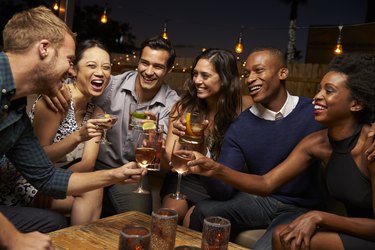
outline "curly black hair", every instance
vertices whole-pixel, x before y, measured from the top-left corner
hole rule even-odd
[[[331,62],[329,66],[329,71],[333,71],[345,74],[348,78],[347,79],[347,85],[350,90],[352,97],[364,106],[363,110],[359,113],[358,118],[360,123],[373,123],[375,119],[375,54],[359,53],[344,53],[344,54],[336,56]]]

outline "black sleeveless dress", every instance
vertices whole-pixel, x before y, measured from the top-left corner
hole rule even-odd
[[[351,152],[358,140],[362,127],[360,125],[355,131],[353,135],[343,140],[335,141],[331,138],[328,138],[332,147],[332,154],[327,165],[326,174],[327,187],[330,195],[344,204],[348,217],[374,218],[372,207],[372,197],[371,182],[359,169],[352,157]],[[375,249],[375,242],[342,233],[338,233],[344,245],[345,249]]]

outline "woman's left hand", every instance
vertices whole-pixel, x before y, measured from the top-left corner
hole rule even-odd
[[[309,249],[310,245],[311,239],[315,233],[321,219],[321,215],[319,211],[310,211],[295,219],[295,220],[284,228],[279,235],[281,243],[283,244],[284,248],[289,249]]]
[[[103,129],[110,129],[113,125],[110,118],[103,118],[101,119],[91,119],[87,120],[87,122],[83,124],[79,131],[79,134],[82,142],[85,141],[89,140],[95,137],[101,136],[103,132]]]

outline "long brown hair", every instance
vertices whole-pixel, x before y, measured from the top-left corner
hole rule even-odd
[[[214,124],[212,133],[213,139],[213,144],[211,150],[215,158],[219,155],[223,137],[229,126],[236,118],[240,109],[241,101],[241,84],[235,56],[229,51],[221,49],[207,49],[198,56],[195,60],[192,67],[192,72],[189,79],[185,82],[184,91],[181,96],[181,99],[177,103],[171,113],[175,113],[177,110],[177,116],[171,118],[180,118],[183,113],[188,110],[197,109],[207,113],[208,109],[206,101],[197,97],[197,90],[193,81],[193,72],[199,59],[207,59],[213,65],[221,80],[221,86],[217,103],[217,112],[214,117]]]

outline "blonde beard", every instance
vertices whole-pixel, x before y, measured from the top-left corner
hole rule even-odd
[[[50,96],[56,96],[57,93],[59,89],[59,86],[56,86],[56,84],[62,76],[55,76],[57,75],[56,70],[56,66],[57,56],[54,56],[50,63],[46,65],[41,65],[34,69],[34,72],[36,76],[35,91],[39,94],[44,94]]]

